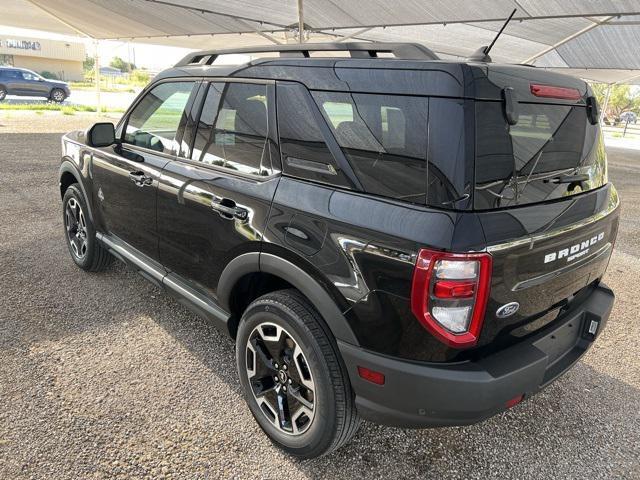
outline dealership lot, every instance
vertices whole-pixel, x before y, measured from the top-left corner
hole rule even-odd
[[[57,178],[61,132],[88,125],[97,119],[87,116],[15,114],[0,118],[0,399],[0,478],[101,478],[121,476],[183,478],[253,477],[332,478],[448,478],[640,478],[640,302],[637,283],[640,273],[640,150],[609,149],[609,177],[617,186],[623,201],[620,232],[606,280],[618,297],[606,331],[581,362],[548,389],[510,411],[481,424],[470,427],[411,431],[365,424],[351,444],[328,457],[304,462],[293,460],[272,447],[250,416],[237,383],[232,342],[121,264],[116,264],[104,274],[86,274],[75,267],[64,245]]]

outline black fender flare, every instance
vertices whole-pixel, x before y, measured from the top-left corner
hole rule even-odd
[[[61,164],[59,168],[59,172],[58,176],[59,180],[59,186],[61,186],[61,179],[64,173],[69,173],[74,176],[85,198],[88,210],[88,214],[91,221],[94,222],[94,218],[92,210],[92,199],[88,195],[85,187],[83,182],[83,178],[80,172],[76,166],[70,160],[64,159]]]
[[[252,273],[256,273],[260,271],[260,265],[259,260],[260,256],[260,252],[247,252],[236,257],[228,263],[221,274],[218,283],[217,292],[216,292],[220,306],[227,312],[231,311],[230,305],[231,293],[238,280],[245,275]]]
[[[278,256],[268,253],[250,252],[238,256],[227,265],[221,275],[217,291],[218,300],[221,306],[227,311],[231,311],[229,303],[232,290],[237,281],[243,276],[250,273],[265,272],[279,277],[285,280],[302,293],[318,310],[336,339],[354,345],[360,345],[357,340],[344,315],[324,287],[307,272],[293,263]]]

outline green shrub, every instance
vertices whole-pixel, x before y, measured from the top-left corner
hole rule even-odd
[[[39,74],[43,77],[47,79],[55,80],[59,80],[59,79],[58,75],[52,72],[48,71],[43,71]]]

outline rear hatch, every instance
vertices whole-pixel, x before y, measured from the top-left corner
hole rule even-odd
[[[562,308],[568,305],[585,287],[597,283],[605,272],[617,232],[618,220],[618,198],[614,188],[607,180],[606,156],[591,92],[586,83],[576,79],[529,68],[488,66],[486,79],[491,87],[486,99],[478,98],[475,102],[476,137],[474,209],[478,213],[493,260],[492,286],[479,345],[511,343],[538,330],[554,320]],[[516,301],[520,308],[503,307]]]

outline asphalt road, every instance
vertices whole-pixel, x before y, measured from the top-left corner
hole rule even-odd
[[[54,119],[5,120],[0,116],[0,479],[28,478],[67,479],[112,478],[440,478],[640,478],[640,361],[638,336],[640,331],[640,256],[640,151],[610,149],[610,178],[618,187],[624,203],[619,237],[606,280],[618,296],[608,327],[585,358],[549,388],[506,413],[471,427],[424,430],[404,430],[365,424],[351,444],[328,457],[302,462],[283,455],[263,436],[243,402],[236,377],[232,342],[134,273],[117,263],[106,274],[86,274],[74,266],[64,245],[57,177],[61,134],[27,131],[62,131],[91,120],[61,116]]]

